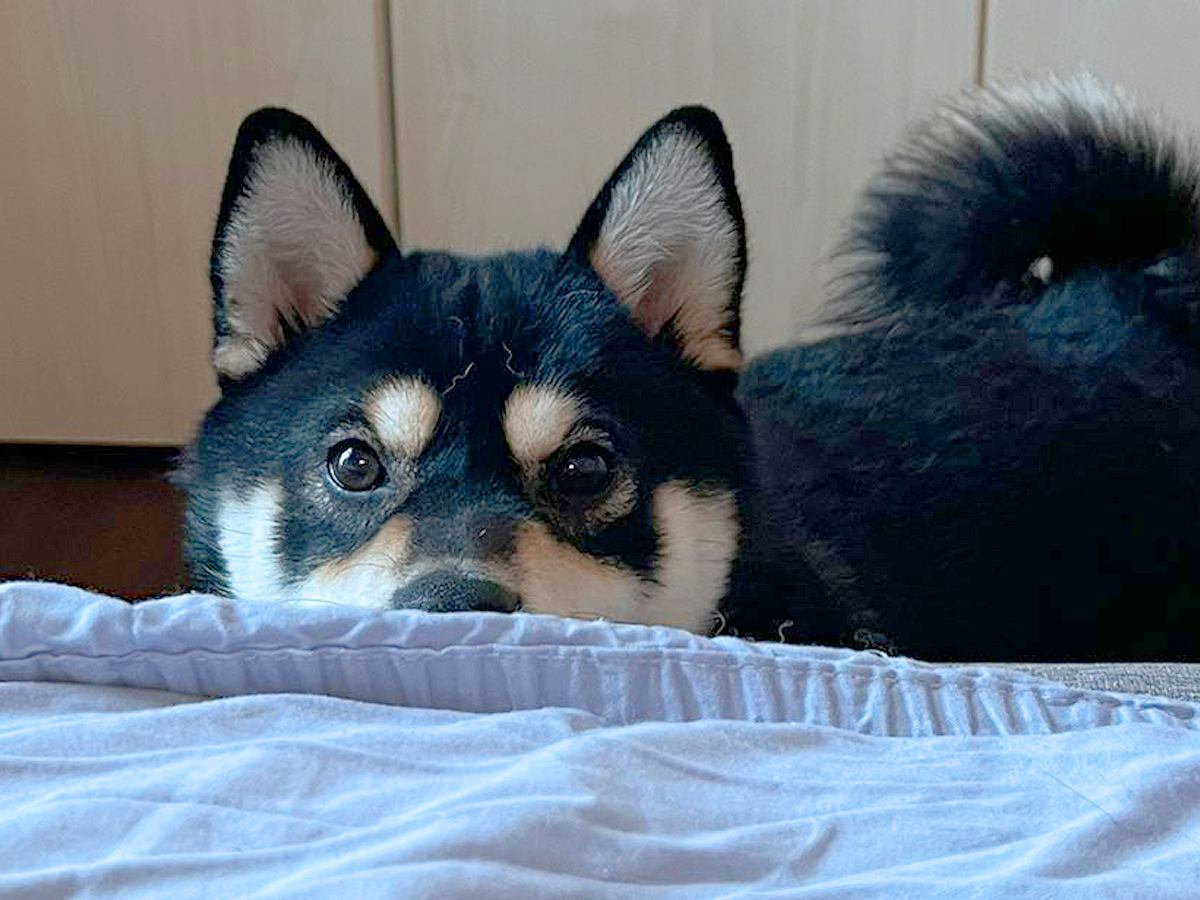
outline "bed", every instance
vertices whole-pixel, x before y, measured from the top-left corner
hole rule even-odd
[[[9,896],[681,897],[1197,897],[1200,883],[1200,706],[1188,667],[1058,671],[1084,688],[1004,666],[941,666],[869,653],[702,638],[675,630],[520,615],[377,612],[313,603],[281,605],[186,595],[133,605],[58,584],[0,584],[0,895]],[[1173,697],[1099,689],[1114,682],[1135,688],[1149,678]]]

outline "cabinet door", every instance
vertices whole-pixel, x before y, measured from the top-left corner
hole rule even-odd
[[[562,2],[558,0],[392,0],[401,218],[407,244],[477,251],[542,242],[562,247],[593,194],[642,129],[673,106],[701,101],[721,114],[731,137],[749,227],[750,263],[744,322],[747,349],[760,350],[793,340],[823,300],[829,269],[823,262],[862,183],[902,129],[937,96],[972,82],[975,72],[979,4],[962,0],[761,0],[751,3],[728,0]]]
[[[1134,91],[1143,103],[1161,109],[1192,133],[1200,133],[1200,55],[1196,49],[1196,35],[1200,33],[1200,4],[1193,0],[1155,0],[1151,3],[1128,0],[989,0],[983,70],[988,80],[1047,71],[1063,73],[1084,70]]]
[[[381,0],[111,0],[104,2],[5,0],[0,5],[0,182],[5,186],[0,218],[0,440],[174,444],[185,441],[216,390],[208,362],[210,336],[207,255],[227,157],[239,119],[258,105],[286,104],[315,119],[394,220],[385,3]]]

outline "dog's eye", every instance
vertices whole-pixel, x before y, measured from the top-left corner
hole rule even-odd
[[[584,444],[575,447],[564,453],[555,462],[549,474],[552,486],[560,494],[568,498],[583,499],[599,494],[607,488],[612,479],[612,458],[610,452],[595,444]]]
[[[376,452],[362,440],[350,439],[338,443],[330,449],[327,459],[327,465],[330,476],[337,485],[347,491],[360,492],[370,490],[382,483],[384,470]]]

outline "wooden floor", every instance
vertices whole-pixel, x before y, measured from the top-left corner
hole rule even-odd
[[[162,449],[0,445],[0,580],[31,578],[68,582],[132,600],[180,591],[187,582],[180,552],[182,497],[166,480],[177,451]]]

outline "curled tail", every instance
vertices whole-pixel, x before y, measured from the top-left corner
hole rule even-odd
[[[1200,172],[1195,155],[1152,117],[1136,109],[1128,98],[1087,76],[1064,80],[1044,80],[973,92],[945,106],[910,134],[869,187],[842,250],[849,261],[847,288],[836,308],[837,319],[861,321],[906,307],[936,305],[946,308],[989,300],[1017,299],[1031,278],[1040,283],[1065,279],[1082,270],[1145,271],[1148,304],[1167,318],[1193,319],[1200,226]]]

